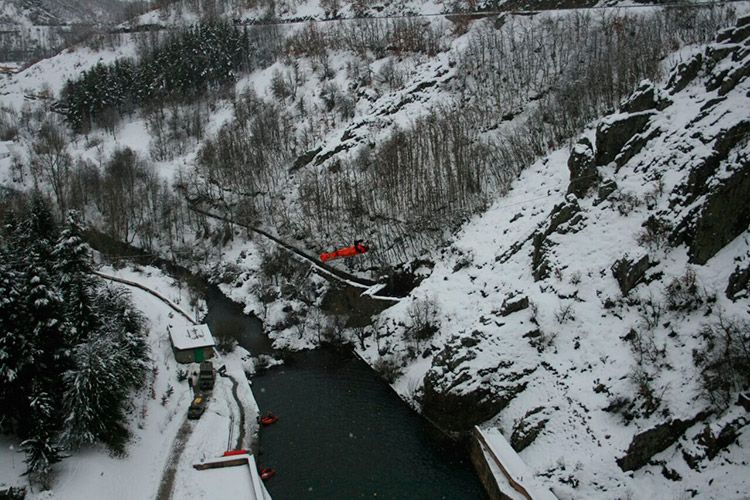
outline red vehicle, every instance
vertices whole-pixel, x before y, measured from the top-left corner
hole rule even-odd
[[[353,245],[336,250],[332,252],[322,253],[319,255],[321,261],[324,262],[340,258],[356,256],[356,255],[365,253],[369,250],[368,246],[363,244],[360,240],[356,240]]]

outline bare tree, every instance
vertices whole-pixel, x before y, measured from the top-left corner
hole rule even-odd
[[[51,120],[46,120],[42,125],[38,134],[38,138],[32,145],[32,171],[36,182],[40,178],[48,182],[53,189],[61,215],[66,212],[67,190],[72,160],[67,150],[68,142],[63,126]]]

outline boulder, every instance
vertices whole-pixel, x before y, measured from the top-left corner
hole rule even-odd
[[[646,126],[655,112],[651,110],[634,113],[624,113],[612,115],[604,118],[597,127],[596,134],[596,146],[595,165],[606,165],[613,161],[620,152],[625,144],[629,141],[637,134],[643,131]]]
[[[727,297],[732,300],[747,296],[750,291],[750,264],[743,268],[736,267],[734,271],[730,276],[728,281],[728,285],[725,291]]]
[[[664,450],[676,442],[688,428],[708,417],[711,412],[700,412],[694,418],[686,420],[674,419],[661,424],[635,435],[623,457],[617,459],[617,463],[623,472],[636,470],[647,464],[655,454]]]
[[[620,112],[631,113],[635,113],[648,110],[663,110],[671,104],[671,100],[649,80],[644,80],[639,85],[637,89],[626,100],[620,107]]]
[[[623,295],[627,295],[637,284],[643,280],[645,273],[651,265],[648,255],[644,255],[637,259],[632,259],[626,256],[618,260],[612,265],[611,270],[616,280]]]
[[[529,307],[529,300],[527,296],[518,294],[514,294],[506,298],[503,303],[500,309],[499,314],[504,317],[516,312],[523,310]]]
[[[519,452],[528,447],[538,436],[544,429],[549,419],[544,411],[544,407],[537,407],[527,412],[520,420],[515,423],[510,439],[510,444],[515,451]]]
[[[572,150],[567,163],[570,173],[570,180],[568,188],[568,193],[574,194],[580,198],[584,197],[588,191],[597,185],[600,180],[598,170],[594,164],[594,149],[589,139],[584,137],[578,141]]]

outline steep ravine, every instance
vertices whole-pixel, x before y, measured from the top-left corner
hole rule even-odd
[[[750,182],[748,109],[750,104],[750,17],[743,18],[674,68],[665,84],[643,82],[615,113],[593,124],[573,148],[556,151],[522,173],[507,197],[467,224],[436,264],[433,273],[401,303],[383,312],[376,324],[392,347],[387,356],[401,366],[394,386],[421,405],[424,414],[446,429],[463,433],[475,424],[498,428],[559,497],[698,494],[733,498],[750,487],[742,470],[750,459],[746,409],[736,395],[748,387],[748,356],[738,355],[719,364],[717,346],[750,346],[748,263],[750,259]],[[422,299],[436,303],[438,332],[420,344],[413,341],[414,305]],[[385,356],[370,341],[363,354],[372,364]],[[716,375],[714,366],[724,366],[724,376]]]

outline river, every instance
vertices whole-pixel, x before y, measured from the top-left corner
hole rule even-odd
[[[278,473],[265,484],[275,500],[380,498],[397,499],[482,499],[487,497],[464,449],[447,440],[430,424],[405,404],[367,364],[347,352],[331,348],[285,354],[285,364],[254,376],[252,388],[262,413],[270,411],[280,417],[276,424],[261,428],[257,458],[260,467],[273,467]],[[208,314],[206,320],[215,336],[220,331],[234,336],[243,347],[254,353],[270,353],[272,349],[259,320],[242,314],[242,308],[222,295],[214,286],[208,292]]]

